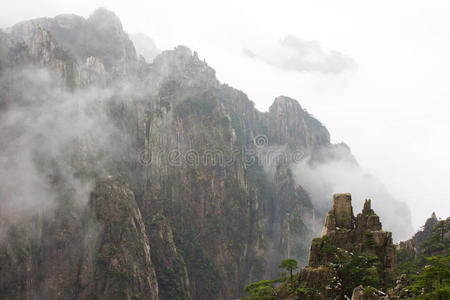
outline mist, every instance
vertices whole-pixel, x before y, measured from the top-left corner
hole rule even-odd
[[[133,0],[125,3],[120,1],[64,1],[44,0],[38,5],[30,5],[29,1],[18,0],[13,2],[3,1],[0,5],[0,27],[6,28],[22,20],[45,16],[52,17],[61,13],[73,13],[87,17],[96,7],[104,5],[120,14],[126,32],[141,32],[153,39],[160,49],[169,49],[180,44],[185,44],[198,51],[216,70],[220,80],[245,91],[260,110],[265,111],[277,95],[286,94],[300,100],[303,106],[325,123],[332,133],[334,142],[345,141],[350,144],[359,162],[384,183],[396,198],[404,199],[412,208],[414,228],[419,228],[433,211],[441,211],[440,216],[445,217],[450,214],[448,182],[450,166],[446,158],[449,151],[448,119],[445,113],[449,110],[448,99],[450,93],[446,79],[450,67],[448,33],[448,1],[438,1],[433,6],[426,6],[420,1],[377,2],[369,5],[354,1],[343,3],[325,1],[321,3],[292,1],[280,6],[251,1],[245,3],[230,1],[213,4],[207,1],[191,3],[179,1],[161,2],[156,5]],[[290,35],[306,41],[317,41],[325,53],[336,51],[351,57],[358,65],[357,70],[329,76],[317,71],[305,71],[287,70],[268,64],[260,59],[243,54],[244,47],[256,55],[262,40],[273,44]],[[279,57],[285,52],[276,52],[272,55]]]
[[[29,65],[14,71],[14,75],[11,81],[11,73],[0,77],[0,86],[8,86],[8,92],[2,95],[2,110],[0,110],[0,163],[2,167],[0,171],[0,214],[1,226],[0,239],[4,237],[11,225],[25,223],[36,216],[51,216],[55,208],[65,198],[70,199],[72,205],[80,209],[87,205],[94,182],[94,174],[104,174],[107,162],[117,158],[120,147],[116,147],[117,141],[116,134],[118,130],[109,119],[106,113],[107,104],[114,90],[95,87],[72,92],[60,88],[54,81],[55,74],[47,68]]]
[[[406,203],[394,198],[384,185],[376,178],[365,171],[358,165],[351,161],[342,159],[328,161],[317,163],[312,163],[307,159],[293,166],[293,173],[297,182],[302,185],[307,187],[314,204],[322,211],[328,211],[331,207],[331,200],[334,193],[351,193],[352,197],[353,211],[355,216],[362,210],[365,199],[372,199],[372,207],[379,216],[384,230],[393,232],[393,240],[398,241],[408,239],[414,232],[411,219],[411,214],[410,209]]]
[[[0,3],[0,109],[0,298],[37,298],[109,298],[182,299],[240,299],[245,286],[253,281],[280,277],[279,263],[291,257],[307,268],[299,271],[299,285],[287,280],[272,290],[277,293],[291,284],[296,298],[304,286],[308,292],[318,291],[303,284],[303,276],[330,291],[343,285],[333,276],[341,271],[340,253],[351,259],[376,252],[380,262],[374,265],[385,289],[400,285],[392,275],[403,267],[404,249],[418,262],[424,244],[415,239],[394,246],[392,242],[407,241],[433,212],[444,218],[450,214],[449,163],[450,138],[448,69],[450,71],[448,2],[439,1],[432,6],[415,1],[363,3],[354,0],[344,3],[326,0],[319,3],[291,1],[278,5],[249,1],[196,2],[88,1],[42,0],[35,3],[21,0]],[[327,217],[328,238],[318,239],[335,193],[352,193],[353,214],[358,216],[367,198],[380,221],[367,209],[353,232],[333,221],[348,221],[347,211]],[[315,280],[318,273],[323,267],[336,269],[327,280]],[[236,150],[242,151],[226,165],[222,159]],[[336,242],[336,255],[329,255],[329,241]]]

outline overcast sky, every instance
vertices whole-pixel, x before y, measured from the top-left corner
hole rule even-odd
[[[216,70],[219,80],[244,91],[261,111],[267,110],[276,96],[285,95],[299,100],[301,105],[325,124],[330,131],[333,143],[343,141],[349,145],[363,168],[382,180],[395,197],[411,205],[414,226],[419,227],[434,210],[440,218],[450,216],[450,103],[450,1],[363,1],[359,0],[351,1],[216,1],[150,1],[120,0],[108,1],[86,0],[69,1],[61,0],[1,0],[0,5],[0,28],[8,27],[21,20],[44,16],[52,17],[61,13],[74,13],[87,17],[95,8],[102,6],[112,10],[120,17],[126,31],[132,33],[144,33],[153,38],[160,49],[170,49],[179,44],[184,44],[195,50]]]

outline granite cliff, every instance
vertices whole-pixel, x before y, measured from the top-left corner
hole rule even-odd
[[[342,145],[332,145],[328,130],[290,97],[277,97],[267,113],[259,112],[244,93],[219,82],[213,69],[186,46],[162,52],[149,63],[138,56],[118,17],[106,9],[99,9],[87,18],[70,15],[24,21],[0,33],[0,126],[6,146],[1,150],[2,162],[0,197],[0,297],[16,299],[227,299],[240,296],[246,283],[276,274],[280,258],[293,257],[306,265],[309,244],[325,214],[308,194],[308,187],[296,183],[292,165],[301,160],[312,164],[343,157]],[[342,232],[351,231],[353,240],[365,251],[366,231],[371,231],[375,246],[386,245],[383,249],[370,249],[374,255],[390,254],[390,236],[382,231],[369,206],[357,219],[338,202],[335,213],[327,216],[326,234],[346,249],[350,241],[341,241]],[[384,276],[389,277],[395,261],[382,260]],[[313,250],[309,264],[319,264],[323,257],[315,258]],[[346,159],[352,159],[349,149],[344,147]]]

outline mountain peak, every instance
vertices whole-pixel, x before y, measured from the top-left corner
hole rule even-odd
[[[116,14],[116,13],[111,10],[107,9],[103,7],[99,7],[90,15],[88,19],[95,20],[99,20],[120,21],[119,17]]]
[[[275,98],[273,103],[271,107],[272,108],[273,106],[277,106],[285,108],[291,108],[302,109],[302,108],[298,101],[289,97],[285,96],[282,95]]]
[[[158,73],[164,76],[168,76],[169,74],[172,79],[177,78],[183,81],[188,85],[193,85],[204,84],[216,87],[220,85],[216,77],[215,70],[208,65],[205,61],[200,60],[196,51],[193,51],[189,48],[183,45],[179,45],[172,50],[167,50],[155,57],[152,64],[153,68],[158,71]]]
[[[278,96],[270,107],[268,113],[271,125],[269,127],[271,139],[278,144],[286,144],[296,149],[303,149],[314,148],[317,146],[328,145],[330,140],[328,131],[318,120],[313,117],[305,110],[301,106],[297,100],[284,96]]]
[[[133,44],[123,29],[122,24],[118,16],[113,12],[104,8],[98,8],[86,19],[80,16],[69,14],[58,15],[54,18],[43,18],[26,21],[12,26],[12,36],[20,41],[24,41],[30,44],[36,39],[35,30],[41,28],[47,32],[55,41],[55,45],[64,49],[72,53],[77,59],[79,64],[83,64],[88,57],[95,57],[99,59],[105,67],[114,76],[119,76],[133,73],[137,60],[136,51]],[[35,41],[39,44],[39,40]]]
[[[61,15],[57,15],[54,19],[58,26],[61,28],[68,29],[66,30],[72,29],[76,27],[81,23],[85,22],[85,18],[84,17],[73,14],[59,14]]]
[[[104,27],[108,26],[119,27],[122,29],[122,24],[120,19],[114,12],[102,7],[99,7],[91,14],[87,20],[91,22],[93,22],[100,26]]]

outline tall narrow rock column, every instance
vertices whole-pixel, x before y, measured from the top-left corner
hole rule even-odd
[[[347,193],[340,194],[333,194],[333,205],[331,210],[327,214],[321,236],[327,235],[330,231],[334,231],[338,228],[345,229],[354,229],[354,220],[355,218],[353,214],[351,199],[351,194]]]

